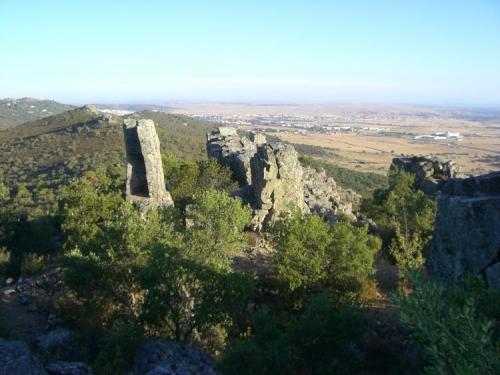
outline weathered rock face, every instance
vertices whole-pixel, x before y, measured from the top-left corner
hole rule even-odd
[[[256,198],[254,205],[258,219],[256,224],[261,223],[265,226],[267,223],[271,222],[281,214],[293,206],[305,211],[307,207],[305,204],[302,179],[303,171],[298,159],[298,155],[293,146],[280,143],[272,144],[265,144],[259,147],[257,152],[251,160],[252,182],[253,192]]]
[[[216,157],[221,164],[230,166],[242,187],[235,195],[239,195],[246,203],[250,203],[254,210],[253,222],[255,229],[259,230],[265,227],[283,212],[287,210],[292,206],[297,207],[305,212],[316,212],[330,221],[336,221],[340,215],[355,219],[353,212],[353,206],[359,199],[359,195],[349,190],[345,190],[337,186],[334,180],[326,177],[324,171],[319,173],[310,168],[303,168],[300,164],[297,153],[293,146],[281,143],[266,144],[266,138],[262,134],[250,133],[248,138],[238,136],[236,129],[228,127],[222,127],[209,134],[207,138],[207,151],[209,157]]]
[[[250,139],[246,137],[239,137],[235,128],[227,127],[221,127],[207,135],[207,150],[208,156],[217,158],[220,164],[229,166],[232,170],[235,177],[243,188],[252,184],[252,174],[250,166],[250,161],[257,151],[257,146],[266,142],[262,135]]]
[[[340,216],[344,216],[351,220],[357,219],[353,212],[353,206],[359,205],[360,197],[354,190],[344,189],[337,185],[334,179],[326,176],[325,170],[318,172],[309,166],[303,169],[303,178],[304,196],[305,202],[311,212],[315,212],[326,219],[330,222],[336,222]]]
[[[144,119],[124,119],[124,131],[127,156],[127,170],[126,193],[127,199],[138,204],[144,214],[152,208],[173,206],[173,201],[165,186],[163,170],[160,151],[160,145],[153,121]]]
[[[32,353],[26,343],[22,341],[8,341],[0,338],[0,375],[44,375],[48,374],[53,375],[93,375],[92,369],[83,362],[72,362],[57,360],[55,362],[51,351],[45,350],[50,348],[38,348],[43,358],[52,360],[44,368],[39,358]]]
[[[424,157],[413,156],[415,157],[397,158],[393,159],[390,167],[390,171],[411,173],[416,175],[414,186],[427,194],[432,196],[436,194],[443,182],[453,178],[459,177],[459,170],[453,161],[444,162]]]
[[[8,341],[0,338],[0,375],[43,375],[47,374],[39,359],[31,353],[26,343],[19,341]]]
[[[184,346],[174,342],[163,340],[157,340],[153,341],[146,341],[142,346],[136,355],[134,369],[133,373],[139,375],[147,374],[150,375],[182,375],[186,374],[201,375],[216,375],[215,365],[211,357],[205,352],[201,348]]]
[[[466,273],[483,274],[488,286],[500,289],[500,171],[486,175],[464,179],[452,179],[442,185],[441,190],[442,194],[437,198],[438,202],[435,229],[433,241],[426,255],[426,266],[430,275],[436,279],[444,281],[454,281]]]

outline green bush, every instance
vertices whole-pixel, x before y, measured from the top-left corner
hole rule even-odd
[[[21,275],[28,276],[33,275],[39,273],[43,270],[44,264],[44,257],[40,255],[33,253],[24,254],[21,265]]]
[[[242,205],[241,201],[231,197],[224,191],[208,190],[195,197],[187,213],[187,218],[192,223],[186,232],[186,249],[192,259],[196,259],[201,263],[218,268],[230,269],[232,256],[234,255],[247,244],[247,237],[242,230],[250,223],[251,217],[250,207]]]
[[[91,317],[95,325],[105,327],[114,315],[135,316],[140,305],[134,295],[139,292],[138,274],[137,270],[144,262],[152,248],[156,246],[176,243],[180,239],[176,232],[178,218],[172,210],[152,211],[144,221],[137,209],[123,198],[112,173],[108,171],[98,171],[73,182],[65,189],[61,199],[61,205],[65,219],[62,226],[66,236],[65,283],[73,291],[86,310],[85,314]]]
[[[98,341],[98,350],[94,364],[96,374],[101,375],[125,374],[131,368],[136,352],[142,342],[142,329],[132,322],[128,322],[117,319],[108,330],[100,332],[100,337]]]
[[[232,272],[230,265],[232,254],[246,244],[247,238],[243,231],[250,219],[249,209],[223,191],[211,190],[196,195],[188,211],[193,224],[186,230],[176,209],[151,210],[144,219],[137,209],[124,199],[109,172],[98,171],[86,175],[70,184],[64,191],[61,202],[65,219],[62,226],[66,236],[65,283],[72,290],[81,306],[80,317],[89,325],[88,330],[108,332],[118,319],[142,326],[149,334],[166,336],[181,342],[209,342],[208,337],[218,330],[223,341],[227,330],[246,305],[248,297],[253,287],[253,281],[250,277]],[[109,350],[120,350],[116,356],[120,359],[121,349],[112,344]]]
[[[278,282],[296,307],[300,307],[302,302],[311,295],[326,288],[338,301],[347,300],[353,301],[359,297],[363,285],[374,273],[373,266],[374,256],[380,245],[379,241],[367,233],[367,228],[358,228],[349,223],[341,222],[334,225],[327,224],[318,215],[302,215],[299,211],[295,211],[276,222],[272,227],[270,232],[276,251],[271,259],[276,269],[275,274]]]
[[[228,166],[221,166],[215,158],[202,161],[185,162],[170,154],[162,156],[165,179],[167,183],[176,207],[183,209],[187,204],[192,203],[195,197],[207,190],[218,190],[228,192],[228,193],[236,189],[238,185],[232,178],[232,172]]]
[[[224,269],[214,269],[193,260],[180,249],[166,248],[162,247],[154,250],[141,272],[142,286],[146,290],[142,307],[142,317],[151,333],[162,335],[180,342],[191,343],[198,341],[206,341],[216,327],[220,330],[229,329],[234,322],[238,314],[244,310],[253,287],[253,281],[251,277]],[[220,348],[209,348],[215,351]]]
[[[271,375],[290,374],[352,374],[360,364],[350,351],[351,345],[358,341],[362,333],[363,327],[361,316],[355,311],[347,307],[339,309],[334,309],[326,294],[320,294],[309,302],[305,311],[301,316],[287,324],[282,323],[277,317],[270,314],[269,310],[262,309],[253,315],[252,334],[248,339],[237,340],[228,347],[220,364],[222,372],[227,375],[236,374],[240,375],[253,374]]]
[[[241,312],[253,287],[253,280],[245,275],[233,272],[231,268],[232,255],[245,245],[247,240],[243,230],[250,220],[250,210],[238,200],[230,197],[223,191],[209,190],[196,196],[188,211],[188,218],[192,223],[182,234],[182,241],[174,247],[158,247],[148,256],[148,260],[142,270],[142,285],[146,292],[143,308],[145,321],[156,330],[178,341],[191,342],[195,332],[203,342],[215,327],[221,332],[230,327],[235,319],[237,313]]]
[[[400,321],[411,330],[414,340],[422,345],[427,364],[424,373],[429,374],[443,375],[448,374],[467,375],[478,374],[492,375],[500,373],[500,345],[494,340],[495,320],[489,318],[481,312],[481,306],[476,298],[476,294],[471,289],[456,285],[446,287],[438,283],[424,280],[418,273],[412,273],[408,278],[413,289],[408,295],[401,292],[393,296],[393,302],[397,305]],[[499,296],[497,292],[489,302],[498,306]],[[488,303],[483,294],[483,299],[480,303]]]
[[[395,260],[403,274],[406,269],[415,268],[420,268],[424,265],[423,250],[432,237],[436,208],[436,202],[428,197],[421,191],[413,187],[415,176],[407,173],[396,173],[390,175],[388,188],[377,190],[374,194],[373,199],[364,199],[360,208],[367,216],[372,218],[377,222],[379,232],[384,242],[384,248]]]
[[[8,269],[10,263],[11,253],[4,247],[0,247],[0,276],[4,276],[6,273]]]

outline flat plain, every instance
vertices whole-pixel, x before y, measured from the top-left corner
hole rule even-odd
[[[246,129],[258,130],[291,143],[322,147],[328,149],[328,153],[317,157],[346,168],[385,174],[393,157],[412,155],[428,156],[446,161],[454,159],[463,174],[479,175],[500,169],[500,110],[493,108],[430,107],[397,105],[391,106],[338,104],[334,105],[268,105],[207,103],[171,105],[173,112],[182,113]],[[431,135],[437,132],[460,133],[460,140],[452,138],[439,139],[415,139],[423,135]]]

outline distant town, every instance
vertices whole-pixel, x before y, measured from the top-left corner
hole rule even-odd
[[[387,124],[387,117],[381,117],[374,115],[354,115],[349,117],[334,115],[308,116],[297,116],[266,114],[235,114],[231,115],[209,114],[193,114],[192,117],[216,123],[235,126],[251,127],[258,131],[277,132],[281,130],[294,131],[298,134],[307,134],[308,132],[330,134],[343,133],[372,134],[382,136],[395,136],[408,137],[415,141],[461,141],[464,137],[458,132],[442,131],[434,132],[430,134],[415,134],[414,132],[402,130],[400,124]],[[400,120],[400,118],[394,120]]]

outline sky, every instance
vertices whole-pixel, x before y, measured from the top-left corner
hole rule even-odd
[[[185,101],[279,103],[400,103],[445,105],[500,106],[500,0],[435,0],[366,1],[188,0],[177,1],[80,0],[0,0],[0,97],[32,97],[53,99],[68,103],[127,103]]]

